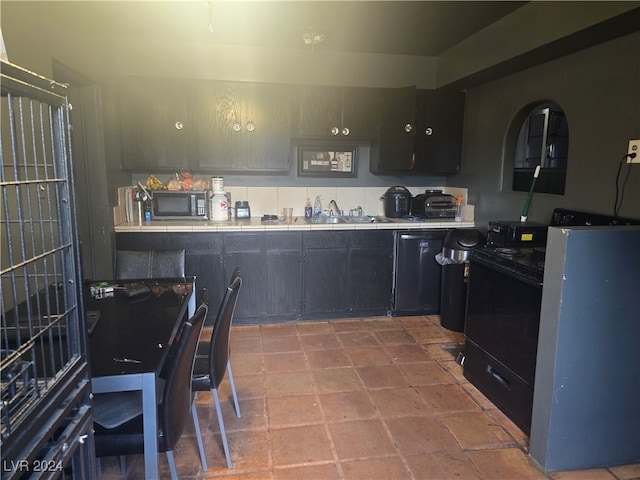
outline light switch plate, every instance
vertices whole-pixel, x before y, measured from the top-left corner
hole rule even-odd
[[[630,155],[635,152],[635,158],[633,158],[627,157],[627,163],[640,163],[640,139],[635,139],[637,140],[629,140],[628,151],[628,155]]]

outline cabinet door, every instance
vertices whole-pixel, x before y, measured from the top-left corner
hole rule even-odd
[[[301,312],[302,286],[302,233],[272,232],[266,236],[267,281],[265,282],[267,303],[267,314],[272,315],[298,316]]]
[[[341,131],[342,136],[352,138],[356,140],[370,140],[375,141],[378,134],[379,108],[379,98],[380,90],[372,88],[347,87],[342,90],[343,101]],[[348,129],[348,134],[344,134],[344,128]]]
[[[226,233],[224,237],[224,270],[226,278],[230,278],[235,268],[239,267],[243,277],[243,281],[235,312],[235,318],[258,317],[266,314],[266,292],[267,272],[264,251],[264,234],[240,233]]]
[[[224,171],[288,171],[291,129],[290,103],[287,89],[281,85],[207,81],[199,83],[197,90],[198,150],[199,166],[203,168],[212,168]]]
[[[334,231],[336,232],[309,232],[304,235],[303,295],[304,301],[303,309],[305,314],[326,313],[348,311],[347,297],[348,275],[348,232]]]
[[[244,151],[244,127],[242,121],[242,111],[244,102],[241,83],[201,81],[197,83],[196,94],[196,113],[198,128],[197,146],[199,167],[228,171],[242,170],[246,161],[246,155]]]
[[[295,117],[297,120],[297,135],[303,137],[318,137],[330,138],[338,135],[331,132],[335,128],[339,133],[342,121],[342,93],[340,87],[320,87],[311,86],[297,88],[297,100],[295,103]]]
[[[391,231],[374,232],[370,231],[354,231],[351,235],[351,244],[349,260],[349,277],[348,300],[351,311],[375,311],[378,315],[390,310],[392,296],[393,244],[393,235]]]
[[[255,171],[289,171],[290,140],[292,131],[291,124],[291,102],[289,94],[289,87],[283,85],[263,84],[246,84],[243,95],[244,105],[242,117],[246,147],[247,169]]]
[[[348,87],[300,87],[298,91],[295,114],[297,119],[297,136],[346,140],[373,140],[377,138],[379,104],[378,99],[379,90],[372,88]]]
[[[304,262],[305,283],[304,288],[304,312],[308,314],[348,311],[346,290],[347,286],[347,249],[332,248],[324,250],[310,250],[306,252]]]
[[[409,171],[413,169],[414,163],[414,151],[416,104],[416,90],[414,86],[400,89],[385,89],[380,95],[380,116],[377,145],[372,150],[370,165],[370,170],[374,173],[393,171]]]
[[[184,169],[190,167],[193,157],[193,150],[196,134],[196,126],[189,96],[191,91],[191,83],[183,80],[152,78],[129,78],[121,82],[119,88],[119,113],[123,167],[130,169],[154,169]]]
[[[415,170],[428,173],[457,173],[461,166],[463,126],[465,99],[465,92],[423,91],[418,92],[418,115],[416,125],[416,163]]]

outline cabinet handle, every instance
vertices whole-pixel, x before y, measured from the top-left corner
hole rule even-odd
[[[413,130],[413,125],[409,123],[407,123],[406,125],[405,123],[404,129],[406,133],[411,133]]]
[[[433,129],[431,127],[427,127],[425,131],[425,133],[427,136],[431,136],[433,133]]]
[[[255,124],[253,122],[249,122],[247,125],[247,131],[252,132],[255,130]]]
[[[339,128],[335,126],[331,128],[331,134],[335,136],[337,136],[340,132]]]
[[[344,136],[348,136],[350,133],[350,129],[348,127],[344,127],[342,130],[342,133]]]
[[[234,132],[240,132],[242,128],[240,124],[240,123],[234,123],[232,127],[232,128]]]
[[[178,130],[180,130],[184,128],[184,126],[183,122],[177,121],[175,123],[175,128]]]

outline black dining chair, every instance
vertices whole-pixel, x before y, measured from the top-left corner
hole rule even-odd
[[[229,343],[231,326],[239,292],[242,284],[242,277],[238,268],[236,268],[226,289],[214,324],[210,342],[202,341],[198,346],[194,367],[194,372],[192,382],[192,388],[194,392],[211,390],[213,397],[226,459],[227,467],[232,469],[232,464],[223,419],[218,392],[218,388],[226,373],[228,372],[237,418],[241,418],[241,414],[233,377],[230,359],[230,348]]]
[[[119,280],[130,279],[157,278],[177,278],[185,276],[185,249],[179,249],[177,250],[147,250],[143,251],[121,250],[116,250],[115,269],[115,279]]]
[[[195,355],[200,335],[208,309],[207,305],[203,303],[189,320],[182,323],[171,346],[163,369],[159,376],[158,382],[161,387],[158,406],[158,452],[166,452],[172,479],[178,480],[173,455],[173,450],[183,432],[189,413],[193,414],[199,440],[200,453],[204,471],[206,466],[197,416],[193,407],[191,383]],[[140,392],[117,392],[117,393],[95,394],[93,400],[95,449],[96,457],[119,456],[130,454],[140,454],[144,452],[144,441],[141,397]]]

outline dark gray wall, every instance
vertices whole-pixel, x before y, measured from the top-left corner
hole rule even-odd
[[[510,192],[510,184],[502,186],[503,169],[508,179],[513,158],[504,158],[505,136],[511,123],[520,110],[529,104],[543,100],[553,100],[562,106],[567,116],[570,131],[568,169],[565,195],[535,194],[529,212],[529,219],[547,223],[555,206],[612,215],[615,196],[616,174],[621,157],[627,153],[628,139],[640,139],[640,33],[634,33],[471,89],[467,93],[462,173],[450,179],[448,185],[468,187],[469,191],[469,202],[476,205],[475,214],[476,223],[483,228],[489,220],[505,219],[518,220],[527,196],[525,192]],[[640,219],[640,164],[633,164],[630,170],[620,215]],[[628,169],[625,163],[623,173]]]

